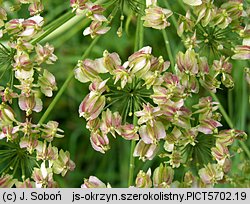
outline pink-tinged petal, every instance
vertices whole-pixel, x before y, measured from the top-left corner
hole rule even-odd
[[[93,17],[95,20],[100,21],[107,21],[107,18],[105,16],[98,14],[94,14]]]
[[[36,97],[35,100],[35,108],[34,106],[33,111],[37,112],[41,112],[43,107],[43,104],[41,99]]]
[[[21,110],[26,111],[28,108],[26,101],[26,98],[24,96],[20,96],[19,99],[18,103]]]
[[[144,140],[140,140],[136,145],[135,149],[134,150],[133,155],[134,157],[138,157],[144,161],[148,160],[152,160],[155,156],[157,154],[159,147],[158,149],[158,145],[154,144],[146,144],[142,141]]]
[[[101,29],[100,29],[97,31],[95,32],[99,35],[102,35],[108,32],[111,28],[112,27],[105,27]]]
[[[140,127],[139,132],[141,138],[144,142],[146,144],[150,144],[155,142],[153,140],[150,136],[148,130],[147,125],[144,125]]]
[[[34,70],[32,69],[31,69],[27,71],[23,69],[19,69],[21,70],[16,70],[15,73],[15,77],[18,79],[22,79],[20,80],[24,79],[23,80],[27,79],[32,78],[34,74]]]
[[[103,134],[99,132],[92,132],[91,135],[90,139],[92,147],[97,151],[102,153],[104,154],[109,148],[109,140],[107,136],[108,135]]]
[[[85,179],[84,182],[85,183],[81,185],[81,188],[107,188],[107,187],[101,180],[94,176],[90,176],[89,179]]]
[[[84,74],[81,69],[82,68],[76,68],[74,71],[75,78],[81,82],[84,83],[88,82],[89,80]]]
[[[124,139],[129,140],[137,140],[139,139],[139,135],[137,134],[138,128],[139,127],[136,127],[132,124],[128,124],[121,126],[120,130],[120,134]]]
[[[89,120],[92,120],[98,117],[101,112],[105,106],[105,96],[101,96],[93,108],[91,112],[91,114],[89,118]]]
[[[183,0],[183,2],[191,6],[198,6],[202,4],[202,0]]]
[[[156,155],[158,151],[159,147],[158,149],[158,145],[154,144],[150,144],[149,148],[148,148],[146,153],[145,156],[148,160],[152,160]]]
[[[95,70],[96,71],[99,73],[107,73],[108,71],[105,67],[103,62],[103,58],[98,58],[100,59],[96,59],[95,62],[95,66],[93,67]]]
[[[157,121],[154,126],[154,130],[156,131],[156,137],[158,140],[163,139],[166,137],[166,132],[163,124],[162,123],[162,122]]]
[[[83,35],[86,36],[90,34],[91,34],[91,29],[92,28],[88,27],[83,31]]]

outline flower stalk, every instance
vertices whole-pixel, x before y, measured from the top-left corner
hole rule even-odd
[[[175,67],[174,69],[175,65],[175,62],[172,52],[169,41],[168,36],[166,32],[166,30],[162,30],[162,34],[164,39],[164,41],[166,48],[171,64],[171,68],[173,73],[175,73]]]
[[[233,123],[230,118],[226,112],[224,108],[221,104],[218,98],[215,93],[210,92],[210,94],[213,98],[215,101],[219,103],[219,109],[227,123],[232,130],[234,127]],[[245,152],[248,157],[249,159],[250,157],[250,151],[247,146],[243,141],[238,141],[240,144],[242,148]]]

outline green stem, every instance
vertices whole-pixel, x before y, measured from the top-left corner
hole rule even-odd
[[[132,186],[134,181],[134,173],[135,163],[134,165],[135,161],[135,157],[133,156],[134,148],[135,148],[136,142],[137,141],[133,140],[131,142],[130,157],[129,173],[128,187]]]
[[[70,73],[62,86],[56,96],[51,103],[39,121],[39,125],[40,124],[44,123],[50,113],[53,109],[57,103],[68,86],[74,75],[73,69]],[[95,38],[87,49],[84,53],[82,57],[82,59],[86,58],[89,54],[93,47],[97,42],[99,40],[100,36],[99,36]]]
[[[176,18],[174,14],[170,17],[172,19],[174,26],[177,30],[178,27],[178,23]],[[172,10],[170,4],[169,5],[168,1],[164,1],[164,2],[166,6],[169,10]]]
[[[234,91],[230,90],[228,92],[228,101],[229,113],[229,117],[232,118],[233,114],[233,92]]]
[[[144,33],[143,23],[141,19],[141,15],[139,13],[138,15],[136,33],[135,43],[134,47],[134,51],[136,51],[143,47]],[[133,155],[134,149],[135,149],[136,141],[132,140],[131,142],[130,151],[130,155],[129,170],[128,187],[132,186],[134,182],[134,175],[135,163],[135,159]],[[133,98],[133,106],[134,104],[133,111],[133,125],[136,126],[137,124],[137,118],[134,113],[137,111],[136,102],[134,96]],[[140,9],[144,9],[144,4],[142,4]],[[135,86],[136,82],[134,85]]]
[[[70,11],[68,12],[59,18],[54,22],[53,22],[46,27],[45,26],[45,31],[38,37],[30,42],[34,45],[38,42],[40,41],[53,32],[58,28],[68,21],[73,17],[76,15]]]
[[[211,95],[215,101],[219,103],[219,109],[226,121],[230,128],[233,129],[234,127],[234,126],[230,118],[226,112],[224,108],[221,104],[218,98],[215,93],[210,92]],[[242,148],[245,152],[246,154],[249,158],[250,160],[250,151],[247,146],[243,141],[238,141],[240,144]]]
[[[221,104],[218,98],[215,93],[210,92],[210,94],[213,98],[215,101],[219,103],[219,109],[223,116],[229,126],[229,127],[233,129],[234,126],[231,120],[226,112],[224,108]]]
[[[164,41],[166,48],[171,64],[171,68],[173,73],[175,73],[175,67],[174,69],[175,63],[175,62],[171,49],[169,41],[168,36],[165,30],[162,30],[162,34],[163,34]]]

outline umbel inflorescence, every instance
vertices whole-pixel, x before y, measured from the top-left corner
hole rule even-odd
[[[57,61],[53,45],[39,42],[69,17],[75,15],[89,19],[90,23],[83,31],[84,36],[90,35],[95,41],[111,29],[113,20],[119,12],[121,24],[116,34],[121,38],[126,15],[132,15],[133,21],[137,16],[136,50],[123,62],[118,53],[105,50],[102,57],[95,59],[83,59],[79,60],[72,76],[89,87],[89,92],[83,99],[79,107],[79,115],[87,121],[86,128],[90,131],[89,139],[93,149],[104,154],[111,148],[110,139],[119,137],[130,141],[132,150],[130,170],[129,186],[141,187],[211,187],[219,183],[236,183],[235,179],[229,176],[233,157],[241,151],[236,141],[243,141],[248,137],[244,131],[234,129],[230,123],[231,130],[223,126],[222,116],[227,118],[220,103],[212,98],[219,89],[225,90],[234,88],[234,81],[232,75],[233,65],[231,60],[250,60],[249,28],[248,24],[249,10],[242,0],[232,0],[225,3],[217,3],[212,0],[181,0],[177,1],[185,10],[185,14],[179,14],[172,10],[166,0],[165,8],[156,0],[116,0],[110,1],[70,0],[71,12],[51,25],[46,27],[42,14],[44,7],[41,0],[19,0],[19,4],[13,10],[20,8],[22,4],[28,4],[30,17],[24,18],[9,19],[4,7],[0,7],[0,38],[8,39],[7,43],[0,43],[0,65],[5,69],[1,77],[9,78],[0,88],[1,99],[0,110],[0,137],[1,141],[0,163],[4,163],[0,170],[0,187],[57,187],[53,174],[60,174],[64,176],[69,170],[73,171],[75,167],[68,151],[60,150],[52,144],[55,138],[63,138],[63,130],[59,128],[59,123],[55,121],[45,122],[48,111],[37,123],[32,119],[33,112],[41,112],[43,108],[42,96],[51,97],[60,87],[59,98],[66,86],[57,87],[55,76],[49,71],[49,66]],[[142,26],[159,30],[163,33],[164,41],[170,62],[152,54],[157,45],[143,47],[143,31]],[[174,26],[186,49],[179,51],[173,56],[167,34],[169,26]],[[161,157],[162,161],[151,173],[151,168],[139,170],[135,179],[133,175],[133,159],[137,158],[144,162]],[[82,184],[83,188],[110,187],[93,175]],[[24,117],[17,116],[15,102],[24,113]],[[175,175],[181,169],[183,176],[180,180]],[[249,82],[249,68],[245,68],[247,82]],[[57,96],[51,104],[53,107],[58,99]]]
[[[117,53],[111,53],[104,51],[103,57],[95,60],[87,59],[79,62],[75,72],[75,78],[84,83],[90,82],[89,88],[90,92],[84,99],[79,108],[80,117],[84,117],[88,121],[87,126],[91,133],[90,140],[93,148],[97,151],[104,153],[110,148],[109,137],[122,137],[128,140],[137,140],[133,155],[144,161],[151,160],[158,155],[166,159],[165,164],[161,164],[154,172],[152,180],[150,168],[147,173],[140,171],[135,182],[136,187],[162,187],[177,186],[182,187],[201,186],[211,186],[226,179],[231,165],[231,156],[228,147],[233,144],[235,139],[246,139],[246,133],[234,129],[222,130],[221,116],[218,111],[219,103],[213,102],[212,97],[201,97],[193,107],[185,105],[190,98],[204,89],[214,93],[223,85],[227,88],[232,88],[234,84],[231,74],[232,68],[229,58],[222,55],[224,48],[219,40],[223,41],[224,30],[232,25],[231,29],[235,29],[234,24],[242,14],[242,5],[240,1],[235,2],[230,7],[230,3],[221,5],[218,9],[211,1],[184,2],[194,6],[195,14],[200,16],[195,21],[191,19],[191,14],[188,10],[186,17],[180,15],[178,33],[181,37],[184,32],[194,32],[193,36],[185,40],[187,47],[186,53],[179,52],[176,57],[176,64],[174,70],[169,71],[170,62],[164,62],[162,57],[152,56],[152,47],[145,47],[131,55],[126,62],[122,63]],[[147,7],[143,16],[144,26],[163,30],[171,24],[166,20],[174,13],[170,10],[159,7],[156,1],[147,1]],[[220,46],[218,57],[212,61],[197,52],[201,47],[200,43],[208,43],[212,51]],[[182,181],[174,181],[174,170],[179,168],[185,166],[186,175]],[[201,25],[204,29],[213,30],[213,33],[203,33],[204,42],[197,39],[195,30]],[[98,180],[101,184],[93,187],[104,187],[102,182],[93,176],[84,183],[91,183],[91,180]],[[211,5],[215,13],[206,13],[205,7]],[[218,14],[222,9],[227,18]],[[233,59],[240,57],[237,51]],[[159,151],[162,143],[165,151]],[[196,171],[192,170],[196,165]],[[82,185],[87,188],[90,185]],[[123,104],[122,108],[119,104]]]
[[[224,175],[230,170],[230,155],[228,146],[233,144],[235,139],[246,139],[246,133],[236,130],[224,130],[218,131],[218,127],[223,126],[220,122],[221,115],[217,112],[218,106],[218,102],[213,102],[211,97],[200,98],[197,104],[190,107],[185,106],[185,101],[194,94],[198,93],[199,89],[205,84],[203,75],[209,74],[210,71],[214,70],[214,66],[209,67],[206,58],[201,58],[190,49],[185,53],[179,53],[177,59],[176,74],[171,73],[168,69],[170,64],[167,60],[165,63],[162,57],[154,57],[151,53],[151,47],[145,47],[130,56],[126,62],[122,63],[117,53],[109,53],[105,50],[103,58],[93,60],[87,59],[79,62],[75,72],[75,77],[83,83],[90,82],[89,88],[90,92],[84,99],[79,108],[80,117],[84,117],[88,121],[87,126],[91,133],[90,140],[93,148],[97,151],[104,153],[110,148],[109,141],[109,137],[122,137],[127,140],[134,140],[138,141],[134,151],[134,157],[138,157],[144,161],[151,160],[158,154],[162,157],[166,157],[166,164],[170,174],[174,174],[174,168],[178,168],[182,165],[191,167],[194,163],[198,167],[202,185],[211,184],[215,184],[218,180],[222,180]],[[210,175],[210,168],[215,169],[220,175],[217,180],[212,180],[214,175]],[[161,141],[164,142],[164,152],[159,152]],[[208,164],[205,168],[201,168],[204,164]],[[163,185],[170,185],[172,181]],[[122,108],[119,104],[123,104]]]

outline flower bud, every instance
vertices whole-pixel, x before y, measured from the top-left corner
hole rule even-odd
[[[138,127],[133,125],[134,124],[127,124],[120,126],[120,134],[124,139],[129,140],[139,140],[139,135],[137,133],[139,128]]]
[[[217,137],[216,143],[217,142],[223,145],[228,146],[233,144],[235,138],[236,139],[243,140],[247,139],[247,134],[243,131],[232,129],[228,129],[230,130],[221,130],[218,135],[214,135]]]
[[[83,83],[85,83],[91,81],[93,82],[94,80],[99,79],[100,79],[99,74],[100,73],[106,73],[109,71],[104,67],[103,63],[100,63],[100,60],[102,59],[95,60],[91,60],[87,59],[83,61],[78,61],[78,63],[76,69],[74,70],[75,76],[76,79]]]
[[[104,184],[101,180],[94,176],[90,176],[89,179],[84,179],[84,184],[81,185],[81,188],[110,188],[110,187],[109,183],[108,185]]]
[[[18,96],[18,94],[13,92],[13,90],[8,87],[4,88],[6,89],[0,87],[0,96],[2,96],[2,102],[9,102],[10,104],[12,103],[12,99],[15,98],[19,97]]]
[[[46,168],[45,166],[45,162],[43,162],[40,169],[35,167],[32,175],[32,179],[33,178],[36,184],[36,188],[54,188],[58,186],[56,182],[53,179],[53,173],[51,168]]]
[[[228,148],[225,146],[219,143],[216,143],[216,147],[211,148],[212,156],[215,158],[219,165],[223,166],[225,162],[226,159],[230,158],[230,154]]]
[[[147,160],[152,160],[154,158],[158,151],[158,145],[154,144],[146,144],[142,141],[144,140],[140,140],[137,144],[134,150],[133,156],[136,157],[140,157],[138,158],[145,162]]]
[[[96,20],[92,21],[92,22],[89,27],[88,27],[83,31],[83,35],[85,36],[87,35],[91,35],[91,38],[94,38],[99,35],[102,35],[106,33],[110,30],[110,27],[108,27],[101,21],[97,21]]]
[[[188,75],[196,75],[198,73],[199,69],[198,70],[198,65],[196,57],[196,54],[194,50],[190,49],[188,49],[185,54],[181,52],[178,53],[176,59],[177,64],[179,71]]]
[[[90,141],[93,148],[94,149],[99,152],[103,153],[103,154],[110,149],[109,144],[109,140],[107,136],[107,135],[102,134],[100,131],[95,131],[97,132],[92,132],[91,134]]]
[[[35,94],[33,94],[28,97],[26,97],[23,93],[19,98],[19,99],[18,103],[21,110],[26,111],[26,116],[30,116],[28,115],[32,114],[32,111],[39,112],[42,110],[42,103],[41,99],[35,96]]]
[[[193,182],[194,184],[195,178],[192,173],[193,172],[189,171],[187,173],[186,171],[184,178],[184,182],[187,188],[188,187],[192,187]]]
[[[29,180],[31,179],[28,178],[22,182],[19,181],[15,183],[16,188],[35,188],[35,182]]]
[[[99,118],[95,118],[97,119],[90,120],[88,121],[86,127],[89,131],[93,132],[97,131],[100,127],[100,125],[101,123]]]
[[[195,105],[193,105],[193,108],[197,109],[199,109],[192,114],[196,114],[199,113],[199,120],[204,120],[202,119],[210,118],[212,117],[214,112],[219,109],[219,104],[218,102],[214,102],[212,101],[212,97],[203,97],[199,99],[199,103]]]
[[[131,73],[136,75],[136,76],[140,78],[141,77],[148,72],[151,66],[151,57],[152,48],[148,46],[143,48],[137,52],[136,52],[128,58],[129,64],[130,69],[131,67]]]
[[[209,0],[207,1],[206,1],[200,5],[195,7],[194,10],[195,14],[197,15],[197,19],[196,24],[200,22],[201,21],[202,26],[205,27],[210,23],[212,19],[215,15],[215,7],[213,3],[213,0]]]
[[[214,26],[218,26],[219,28],[223,29],[227,28],[232,21],[232,19],[229,14],[225,9],[218,9],[217,13],[216,14],[213,19],[212,23]]]
[[[60,175],[65,176],[65,175],[69,169],[70,172],[71,171],[73,171],[75,167],[75,163],[71,160],[70,159],[70,154],[67,150],[65,153],[62,149],[59,151],[59,155],[58,158],[53,164],[53,172],[57,174],[62,174]]]
[[[172,183],[174,176],[174,171],[171,167],[161,164],[160,165],[160,166],[155,169],[153,175],[153,184],[155,188],[165,188],[170,187],[171,182]]]
[[[146,9],[145,10],[145,16],[144,16],[140,19],[144,20],[144,24],[142,24],[146,27],[150,27],[152,28],[161,30],[166,28],[166,27],[170,26],[170,23],[166,20],[174,13],[170,10],[161,8],[162,7],[157,6],[153,6]]]
[[[182,156],[180,152],[176,150],[175,150],[169,155],[169,159],[168,163],[173,167],[171,168],[179,168],[182,162],[183,162],[182,160]]]
[[[42,161],[46,160],[53,161],[57,159],[58,159],[58,151],[57,147],[52,147],[51,143],[50,142],[48,146],[47,147],[46,140],[43,144],[40,140],[36,148],[37,157],[36,155],[37,160],[44,160]]]
[[[198,6],[202,4],[202,0],[183,0],[183,2],[191,6]]]
[[[182,36],[183,32],[188,32],[188,31],[192,32],[195,25],[193,21],[191,19],[191,14],[189,10],[187,11],[185,16],[180,15],[178,22],[178,26],[177,33],[179,36]]]
[[[6,30],[10,35],[15,34],[20,32],[24,29],[22,25],[22,24],[24,20],[25,19],[13,19],[11,20],[5,24],[5,28]]]
[[[17,180],[12,178],[14,177],[13,176],[8,174],[3,175],[3,173],[0,178],[0,187],[3,188],[10,188],[15,184]]]
[[[16,139],[18,135],[17,132],[19,131],[19,127],[18,126],[14,127],[10,125],[9,126],[5,126],[1,127],[2,130],[0,132],[0,139],[7,138],[7,141],[12,141]]]
[[[205,119],[199,122],[201,123],[198,125],[198,129],[197,129],[198,131],[203,133],[206,134],[212,134],[217,132],[217,130],[218,132],[217,127],[221,127],[222,125],[222,124],[215,120],[211,119],[207,118],[209,119]]]
[[[118,54],[116,53],[109,53],[106,49],[103,54],[103,58],[102,59],[104,67],[112,74],[117,68],[121,66],[121,62],[122,63],[120,58]]]
[[[24,30],[18,35],[22,37],[27,37],[29,38],[33,36],[38,33],[41,29],[42,25],[44,24],[44,20],[43,17],[42,17],[38,15],[31,17],[30,18],[25,20],[22,22],[22,26]]]
[[[42,12],[44,9],[44,8],[42,3],[38,1],[39,2],[32,2],[34,3],[30,4],[29,9],[28,7],[31,16],[32,16],[42,13]]]
[[[1,104],[0,105],[0,126],[2,126],[4,124],[10,124],[15,121],[16,121],[14,112],[11,107],[3,103]]]
[[[85,98],[80,105],[79,110],[80,117],[82,117],[82,116],[87,120],[92,120],[97,118],[103,109],[105,105],[105,96],[101,96],[88,94]]]
[[[127,61],[123,66],[118,66],[116,70],[114,70],[114,80],[115,78],[114,84],[116,84],[120,79],[121,81],[121,88],[123,89],[126,85],[128,83],[132,83],[132,77],[129,70],[127,69],[128,63]]]
[[[34,150],[35,150],[38,145],[38,139],[34,136],[32,135],[28,137],[22,137],[19,143],[20,148],[26,148],[29,153],[32,154]]]
[[[102,121],[100,127],[100,128],[103,133],[103,134],[107,135],[110,132],[115,138],[115,135],[116,131],[119,135],[119,129],[121,125],[122,119],[119,113],[118,112],[112,113],[108,108],[107,111],[102,113]]]
[[[1,7],[0,8],[0,29],[3,25],[4,27],[4,21],[7,20],[7,14],[5,10]]]
[[[219,181],[223,179],[224,174],[221,168],[218,164],[210,164],[209,162],[209,164],[204,167],[205,168],[200,169],[198,173],[201,179],[204,184],[208,185],[212,184],[213,185],[217,183]]]
[[[141,170],[139,172],[137,175],[136,179],[135,184],[137,188],[151,188],[152,186],[151,173],[151,169],[150,169],[146,172],[148,173],[146,173]]]
[[[103,81],[99,82],[101,81],[96,80],[89,86],[90,92],[85,98],[80,105],[79,109],[79,113],[80,117],[84,117],[87,120],[92,120],[97,118],[105,106],[106,100],[105,96],[100,95],[106,90],[106,84],[107,80]]]
[[[50,72],[45,69],[43,73],[43,76],[39,76],[38,79],[38,85],[40,86],[41,90],[41,91],[44,95],[48,97],[52,97],[53,93],[52,91],[56,91],[57,90],[56,81],[54,75],[50,73]]]
[[[157,121],[153,123],[153,126],[152,126],[148,123],[145,124],[147,125],[142,125],[139,130],[139,134],[141,138],[144,142],[144,143],[149,144],[157,144],[160,139],[164,139],[166,136],[166,132],[164,126],[161,121]]]
[[[107,18],[106,17],[102,15],[105,10],[102,6],[98,5],[95,4],[91,2],[87,2],[86,4],[86,8],[87,12],[86,16],[90,18],[91,20],[96,21],[102,22],[107,21]]]
[[[250,59],[250,46],[246,45],[239,45],[237,46],[236,46],[234,50],[235,54],[232,57],[232,59],[239,60],[246,60]]]
[[[226,2],[221,5],[221,8],[226,10],[229,15],[232,19],[232,20],[236,20],[242,16],[243,10],[243,2],[241,0],[237,1],[231,0]]]
[[[17,53],[14,57],[14,61],[13,66],[15,69],[16,70],[24,70],[28,72],[29,71],[31,71],[33,67],[32,62],[30,59],[29,54],[25,52],[17,52]],[[25,76],[22,78],[30,78],[33,74],[30,76]]]
[[[45,46],[41,46],[40,44],[37,44],[35,48],[36,52],[36,57],[35,59],[39,66],[40,65],[43,63],[49,64],[53,64],[57,59],[56,55],[53,54],[54,50],[54,47],[50,45],[47,42]]]
[[[57,137],[55,138],[60,138],[64,137],[63,133],[64,131],[59,128],[58,129],[59,123],[55,121],[50,121],[45,125],[41,125],[44,127],[42,128],[41,129],[42,132],[41,137],[44,139],[49,142],[53,141],[54,138]]]

